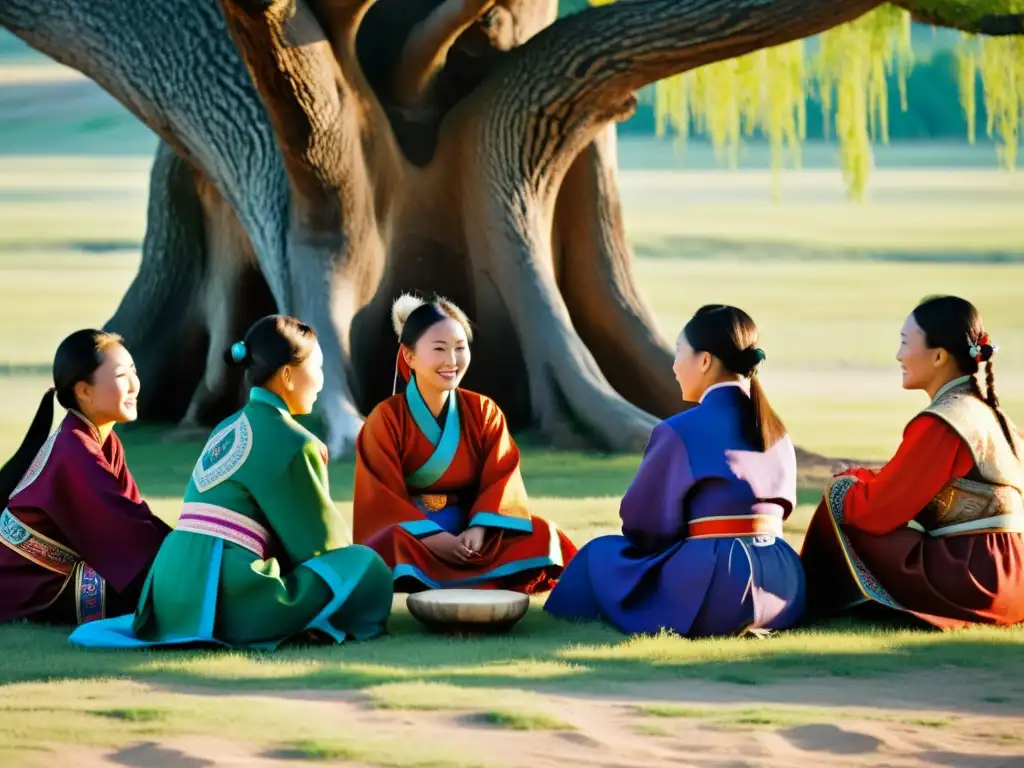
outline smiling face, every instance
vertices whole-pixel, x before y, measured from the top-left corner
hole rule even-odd
[[[403,346],[402,351],[421,388],[426,388],[438,391],[448,391],[456,389],[461,382],[469,366],[471,357],[465,329],[459,322],[451,318],[446,318],[430,326],[417,341],[412,351]]]
[[[926,335],[912,314],[906,318],[900,332],[900,343],[896,357],[901,369],[903,388],[907,390],[923,390],[933,395],[943,384],[960,375],[955,361],[949,353],[941,347],[928,348]]]
[[[75,385],[75,396],[80,410],[94,425],[131,422],[137,419],[137,399],[140,388],[140,383],[132,356],[121,344],[111,344],[103,349],[103,362],[94,372],[90,381],[82,381]]]

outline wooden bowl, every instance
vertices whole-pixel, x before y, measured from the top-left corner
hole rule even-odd
[[[410,594],[407,600],[407,606],[410,612],[419,622],[432,631],[456,633],[494,633],[508,631],[527,614],[530,600],[527,595],[511,591],[503,590],[439,589]]]

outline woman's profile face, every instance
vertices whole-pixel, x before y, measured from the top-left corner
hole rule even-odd
[[[103,362],[94,372],[90,381],[78,383],[74,389],[80,411],[96,425],[131,422],[137,420],[137,401],[140,385],[133,358],[125,347],[114,343],[103,350]]]
[[[706,352],[697,352],[691,347],[684,334],[680,332],[676,345],[676,353],[673,365],[673,373],[680,387],[683,400],[689,402],[698,402],[706,387],[705,379],[710,366],[710,355]]]
[[[433,325],[424,332],[411,351],[403,346],[403,353],[419,384],[440,391],[448,391],[456,389],[464,377],[470,363],[471,356],[466,332],[462,324],[451,318],[446,318]]]
[[[320,346],[317,342],[308,356],[299,364],[291,364],[284,366],[276,373],[268,387],[283,399],[290,413],[294,415],[303,415],[311,413],[324,384],[323,363],[323,354]]]
[[[937,370],[937,352],[928,348],[926,334],[911,313],[906,319],[900,331],[900,342],[896,358],[900,364],[903,388],[907,390],[926,390],[936,376]]]

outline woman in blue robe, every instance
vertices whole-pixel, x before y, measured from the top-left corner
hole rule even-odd
[[[709,305],[698,310],[679,335],[673,370],[685,401],[697,404],[659,424],[653,431],[636,476],[621,501],[622,535],[601,536],[585,545],[567,567],[544,608],[558,618],[603,621],[628,634],[653,634],[665,629],[687,637],[717,636],[791,627],[801,619],[805,609],[805,575],[798,555],[782,537],[782,527],[796,503],[796,463],[794,446],[755,376],[765,354],[757,345],[757,329],[751,317],[733,306]]]

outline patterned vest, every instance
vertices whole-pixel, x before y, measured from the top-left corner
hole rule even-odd
[[[948,483],[914,519],[926,531],[939,536],[1001,530],[1024,531],[1024,444],[1012,422],[1003,414],[1009,425],[1016,454],[1007,440],[993,410],[971,392],[969,377],[962,377],[949,383],[938,392],[930,405],[923,412],[941,419],[958,434],[968,447],[974,460],[974,467],[968,477],[955,479]]]

